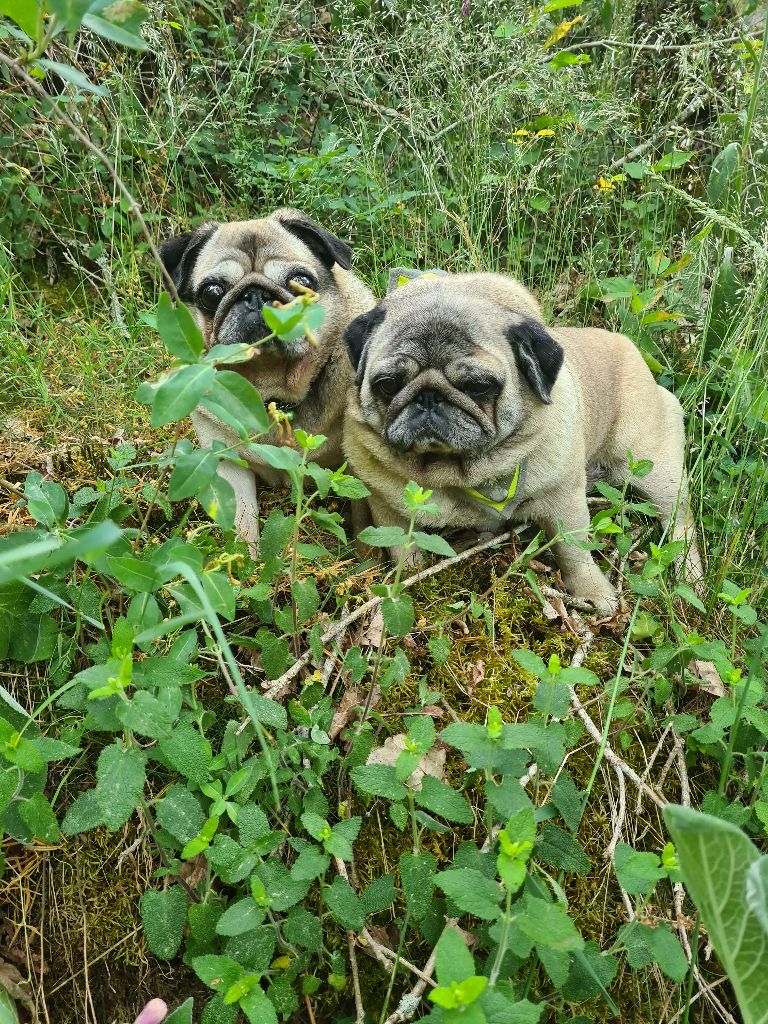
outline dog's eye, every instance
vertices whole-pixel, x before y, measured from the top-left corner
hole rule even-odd
[[[396,396],[400,391],[402,387],[402,380],[400,377],[388,376],[381,376],[372,381],[371,387],[376,397],[386,400],[390,400]]]
[[[468,381],[460,385],[460,390],[469,397],[476,401],[496,399],[502,389],[498,382],[485,380]]]
[[[289,284],[293,283],[305,288],[311,289],[313,291],[317,289],[317,283],[311,274],[299,272],[292,274],[289,280]]]
[[[208,313],[214,313],[221,301],[225,293],[225,289],[222,285],[215,283],[210,283],[205,285],[198,291],[196,299],[198,306]]]

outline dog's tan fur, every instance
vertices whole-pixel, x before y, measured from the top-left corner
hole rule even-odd
[[[462,488],[478,488],[507,474],[528,459],[523,501],[512,512],[511,521],[531,521],[554,537],[559,519],[566,530],[584,536],[591,524],[586,497],[588,468],[600,467],[615,483],[628,477],[626,453],[654,462],[651,474],[632,481],[633,488],[656,505],[664,524],[674,521],[673,536],[688,541],[687,567],[694,577],[702,575],[688,504],[684,456],[684,431],[681,405],[673,395],[657,385],[637,348],[628,338],[599,329],[547,328],[549,335],[564,349],[564,362],[551,390],[551,405],[536,396],[518,367],[507,333],[525,319],[544,324],[537,302],[519,283],[504,275],[467,274],[410,283],[389,295],[379,307],[385,316],[367,336],[358,371],[358,387],[349,402],[344,429],[344,449],[352,468],[371,490],[370,506],[374,524],[405,524],[401,495],[405,484],[412,479],[431,490],[440,514],[420,517],[421,527],[498,529],[505,517],[468,496]],[[471,333],[475,349],[471,359],[503,374],[504,386],[493,407],[480,410],[494,425],[514,423],[513,428],[474,456],[394,451],[382,436],[387,415],[369,386],[376,369],[397,347],[402,328],[429,331],[436,321],[447,321]],[[575,596],[592,602],[601,614],[610,613],[617,605],[616,593],[587,550],[558,541],[554,549],[567,589]],[[412,386],[444,387],[444,366],[420,367]]]
[[[286,288],[286,277],[293,268],[305,268],[318,280],[319,304],[325,312],[324,322],[316,332],[317,346],[304,339],[276,349],[260,351],[248,362],[231,365],[255,386],[266,403],[273,401],[292,410],[292,426],[313,434],[324,434],[328,439],[314,457],[324,465],[336,467],[341,461],[341,435],[344,410],[352,382],[352,372],[343,342],[343,330],[357,315],[374,306],[374,297],[360,279],[348,269],[348,248],[296,210],[282,208],[263,218],[225,224],[211,224],[161,246],[161,254],[176,276],[177,288],[198,322],[208,347],[218,342],[221,316],[207,314],[196,302],[199,286],[208,279],[221,280],[234,292],[248,281],[275,283],[275,298],[286,302],[295,296]],[[281,473],[263,464],[248,448],[237,447],[238,455],[248,463],[248,470],[223,459],[218,472],[234,486],[237,501],[236,530],[254,548],[258,538],[257,478],[272,486],[281,481]],[[239,440],[231,428],[201,406],[192,413],[192,421],[201,447],[210,447],[215,439],[234,446]],[[319,256],[311,232],[316,230],[330,243],[331,256],[323,246]],[[332,258],[335,250],[345,267]],[[270,434],[269,443],[278,443]]]

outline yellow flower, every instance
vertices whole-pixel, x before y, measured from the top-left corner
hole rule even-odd
[[[522,145],[531,137],[531,133],[527,130],[523,129],[517,129],[513,134],[513,136],[507,141],[514,145]]]
[[[554,137],[555,135],[554,130],[547,128],[539,130],[536,134],[536,137],[540,138],[541,137]]]
[[[584,20],[583,16],[578,16],[569,21],[564,21],[555,26],[552,31],[543,44],[543,48],[548,48],[559,41],[576,25]]]
[[[597,183],[593,186],[595,190],[602,191],[609,191],[614,190],[616,186],[612,181],[600,176]]]

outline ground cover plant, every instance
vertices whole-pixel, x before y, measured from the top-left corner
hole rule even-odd
[[[768,1003],[766,591],[768,456],[765,17],[758,4],[621,2],[477,3],[162,3],[0,0],[0,232],[3,528],[0,543],[0,814],[3,836],[0,1020],[131,1022],[152,998],[164,1000],[169,1021],[490,1024],[580,1021],[765,1021]],[[153,249],[163,236],[206,219],[258,215],[285,203],[299,207],[353,243],[357,271],[380,293],[391,265],[511,271],[535,290],[552,321],[624,330],[686,408],[693,503],[708,579],[699,592],[674,575],[678,550],[633,492],[596,484],[591,545],[624,590],[621,612],[604,622],[563,594],[545,542],[530,529],[479,540],[384,528],[366,533],[371,547],[401,547],[396,567],[364,559],[350,546],[345,511],[366,490],[345,467],[322,471],[308,458],[324,439],[298,432],[235,371],[241,351],[205,350],[188,313],[163,291]],[[290,483],[262,494],[259,558],[233,537],[233,495],[214,470],[232,451],[199,451],[185,417],[199,401],[219,411]],[[321,312],[308,294],[270,315],[278,338],[313,329]],[[415,480],[402,495],[406,514],[431,502]],[[408,568],[412,548],[424,549],[427,569]]]

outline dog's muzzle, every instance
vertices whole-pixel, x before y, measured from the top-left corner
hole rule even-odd
[[[224,344],[245,344],[259,341],[271,332],[265,323],[262,311],[264,306],[274,302],[287,303],[296,298],[293,294],[262,274],[254,272],[246,275],[224,296],[216,312],[212,327],[212,342]],[[273,347],[279,347],[281,343],[277,339]],[[272,347],[269,341],[264,347]]]

